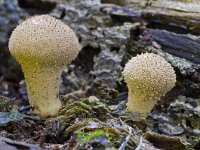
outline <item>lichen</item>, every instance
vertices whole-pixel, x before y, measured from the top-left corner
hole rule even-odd
[[[9,112],[0,112],[0,125],[5,125],[11,122],[18,122],[25,118],[28,119],[37,120],[41,119],[37,116],[31,116],[19,113],[18,111],[12,110]]]

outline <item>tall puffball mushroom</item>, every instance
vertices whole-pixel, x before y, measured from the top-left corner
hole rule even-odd
[[[12,33],[9,42],[9,49],[11,53],[21,65],[25,76],[30,103],[34,108],[34,112],[42,116],[52,116],[56,114],[61,106],[59,99],[59,83],[61,72],[65,65],[68,64],[77,57],[79,50],[79,45],[78,40],[74,32],[69,27],[59,20],[47,15],[42,15],[40,16],[36,16],[26,20],[19,25],[17,27]]]
[[[151,53],[145,53],[132,58],[125,66],[123,73],[124,78],[129,90],[128,97],[127,107],[129,111],[135,112],[139,112],[140,113],[142,117],[146,117],[160,98],[163,96],[175,86],[176,80],[176,75],[174,70],[172,66],[165,59],[158,55]]]

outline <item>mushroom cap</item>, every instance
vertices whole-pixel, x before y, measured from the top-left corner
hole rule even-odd
[[[176,80],[176,75],[174,70],[172,66],[165,59],[158,55],[151,53],[147,53],[139,55],[135,57],[134,57],[126,64],[123,72],[124,78],[131,93],[135,98],[139,98],[144,97],[141,99],[150,100],[154,99],[156,100],[160,99],[161,96],[163,96],[170,90],[175,86]]]
[[[16,28],[12,33],[9,42],[9,49],[11,53],[22,65],[25,64],[32,65],[30,64],[49,65],[55,65],[59,66],[64,65],[69,63],[77,57],[79,50],[79,45],[78,40],[75,34],[72,29],[59,20],[47,15],[38,16],[32,17],[24,21],[19,25]]]

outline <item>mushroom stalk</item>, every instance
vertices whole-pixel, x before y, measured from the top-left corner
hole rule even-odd
[[[159,101],[159,100],[158,96],[156,99],[156,97],[153,99],[147,99],[149,98],[144,99],[143,97],[136,97],[132,95],[135,95],[130,92],[132,91],[129,91],[128,100],[127,104],[126,105],[128,110],[134,110],[134,112],[139,112],[141,117],[145,117],[148,116],[148,113],[151,112],[152,108],[156,105],[157,101]]]
[[[34,112],[43,116],[55,116],[61,106],[61,104],[59,98],[59,84],[61,73],[59,71],[63,69],[52,67],[47,67],[33,66],[29,66],[23,65],[25,66],[22,66],[24,72],[29,98],[29,100],[30,104],[34,106]]]

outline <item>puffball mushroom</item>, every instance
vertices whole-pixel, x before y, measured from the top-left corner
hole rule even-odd
[[[56,114],[61,106],[59,99],[59,83],[61,72],[65,65],[68,64],[77,57],[79,50],[79,45],[78,40],[74,32],[66,25],[62,22],[48,15],[42,15],[30,18],[26,20],[16,27],[11,36],[9,40],[9,49],[11,53],[21,65],[25,76],[29,99],[30,99],[30,103],[34,108],[34,112],[42,116],[52,116]]]
[[[176,75],[174,70],[172,66],[165,59],[158,55],[151,53],[143,53],[145,54],[138,55],[130,60],[129,61],[125,66],[123,73],[123,75],[129,91],[128,95],[128,99],[127,106],[128,110],[134,112],[138,112],[140,113],[142,117],[146,117],[160,98],[163,96],[175,86],[176,80]]]

